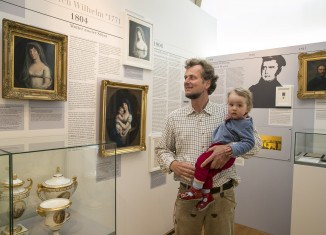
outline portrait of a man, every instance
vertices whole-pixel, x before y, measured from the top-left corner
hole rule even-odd
[[[249,89],[252,93],[253,97],[253,108],[275,108],[276,87],[283,85],[278,81],[277,77],[281,72],[283,67],[286,66],[286,61],[282,55],[275,55],[273,56],[268,56],[262,57],[262,62],[260,70],[261,71],[261,75],[260,79],[257,84],[250,86]]]
[[[17,36],[15,37],[14,48],[15,59],[14,62],[14,87],[21,88],[25,88],[47,90],[53,90],[54,68],[54,56],[55,50],[54,45],[50,44]]]
[[[326,62],[324,61],[310,61],[312,62],[308,62],[308,68],[307,87],[307,91],[317,91],[326,90]],[[309,78],[310,76],[310,80]]]

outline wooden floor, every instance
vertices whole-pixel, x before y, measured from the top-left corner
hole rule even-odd
[[[272,235],[249,227],[243,225],[237,224],[235,224],[235,229],[234,234],[237,235]],[[171,235],[175,234],[172,232],[170,232],[165,235]],[[204,235],[203,231],[202,234],[203,235]]]
[[[235,224],[235,235],[270,235],[270,234],[263,232],[249,227],[243,226],[245,225]]]

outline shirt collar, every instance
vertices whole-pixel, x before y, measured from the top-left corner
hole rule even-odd
[[[213,113],[213,102],[212,104],[209,100],[206,106],[202,111],[203,112],[204,112],[210,115]],[[195,114],[196,112],[192,106],[191,103],[187,106],[186,110],[186,114],[188,115]]]

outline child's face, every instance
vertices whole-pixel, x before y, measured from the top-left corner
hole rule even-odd
[[[247,106],[247,102],[246,98],[238,95],[234,92],[231,92],[228,98],[228,113],[232,120],[233,119],[239,119],[243,118],[248,111]]]
[[[121,115],[125,114],[124,113],[124,109],[121,107],[120,106],[118,113]]]

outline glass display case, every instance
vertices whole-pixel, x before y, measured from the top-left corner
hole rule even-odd
[[[15,234],[23,235],[56,234],[83,235],[96,234],[111,235],[116,234],[116,156],[102,157],[101,153],[103,149],[109,149],[115,152],[116,148],[115,143],[102,143],[98,141],[80,140],[76,141],[66,136],[53,136],[49,137],[35,137],[20,139],[5,139],[0,141],[0,235]]]
[[[294,152],[295,156],[294,163],[322,167],[326,167],[326,130],[317,130],[308,129],[295,132],[295,145]]]

